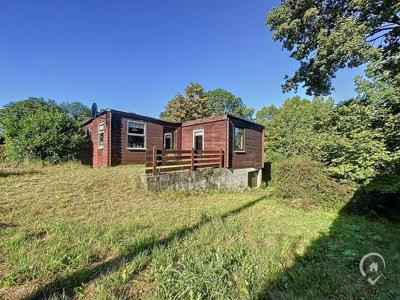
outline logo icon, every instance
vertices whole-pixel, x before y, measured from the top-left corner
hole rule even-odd
[[[380,253],[371,252],[363,256],[359,264],[359,268],[360,272],[363,277],[367,277],[368,275],[368,281],[371,285],[375,285],[375,283],[383,276],[382,271],[387,267],[386,266],[385,261],[382,255],[378,254]],[[382,270],[381,272],[379,272],[380,268]]]

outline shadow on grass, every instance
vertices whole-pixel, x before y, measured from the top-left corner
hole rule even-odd
[[[179,229],[175,231],[165,238],[160,240],[149,239],[141,241],[129,248],[125,254],[94,264],[88,267],[75,272],[66,276],[60,277],[49,283],[41,287],[31,295],[24,298],[27,299],[36,299],[49,298],[53,295],[57,294],[61,294],[67,297],[75,297],[75,288],[87,283],[101,276],[115,271],[124,264],[134,259],[137,255],[145,253],[149,255],[157,248],[168,246],[172,241],[178,241],[195,232],[205,225],[215,220],[219,219],[223,220],[231,216],[236,215],[265,199],[265,195],[255,200],[251,201],[236,209],[227,212],[221,215],[211,218],[206,216],[202,217],[201,221],[192,226]],[[136,273],[136,274],[142,271],[147,265],[143,265]]]
[[[368,185],[356,192],[351,200],[341,210],[338,216],[331,226],[328,233],[313,241],[306,251],[304,255],[296,257],[293,265],[279,274],[278,278],[264,283],[263,287],[255,299],[400,299],[400,227],[398,216],[394,216],[393,212],[399,212],[400,202],[400,193],[395,190],[374,188],[374,186],[381,186],[381,178],[377,178]],[[384,257],[386,264],[386,269],[378,258],[378,271],[368,268],[374,260],[366,262],[366,276],[362,276],[359,269],[359,265],[363,256],[372,252],[378,252]],[[383,276],[373,285],[368,282],[368,278],[374,279],[381,274]]]
[[[12,176],[21,176],[30,175],[41,174],[41,172],[34,170],[0,170],[0,178],[4,178]]]

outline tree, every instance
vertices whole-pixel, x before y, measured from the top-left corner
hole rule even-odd
[[[206,93],[204,89],[200,84],[196,83],[190,83],[185,90],[185,96],[179,93],[167,103],[164,111],[159,115],[162,119],[182,122],[199,118],[206,117],[210,115],[207,105],[207,97]]]
[[[298,155],[307,155],[314,159],[318,159],[321,154],[319,149],[319,145],[323,135],[319,131],[320,126],[325,122],[333,108],[333,100],[329,98],[326,100],[316,97],[311,101],[296,96],[290,99],[285,100],[281,108],[277,110],[273,107],[267,107],[258,112],[258,118],[265,114],[264,124],[266,125],[265,136],[265,143],[266,159],[272,161],[276,161],[292,157]]]
[[[267,106],[262,108],[258,111],[256,113],[256,117],[255,121],[260,124],[267,128],[269,124],[278,112],[280,110],[273,105],[269,106]],[[265,130],[265,133],[267,133],[267,130]]]
[[[19,134],[20,124],[21,120],[30,114],[34,111],[41,109],[42,110],[49,110],[52,106],[56,106],[55,102],[51,100],[47,101],[42,98],[31,97],[25,100],[15,102],[11,102],[3,107],[0,111],[0,131],[3,131],[3,134],[5,137],[12,138]]]
[[[381,77],[376,77],[376,68],[372,65],[367,70],[367,78],[360,77],[356,79],[356,88],[357,94],[355,98],[338,105],[332,113],[324,126],[326,131],[333,138],[324,140],[322,146],[322,159],[329,167],[335,177],[342,180],[348,180],[363,184],[367,183],[378,176],[399,172],[400,162],[400,87],[394,85],[388,80],[383,81]]]
[[[207,95],[207,104],[211,115],[216,115],[231,114],[248,120],[252,119],[254,113],[254,109],[246,107],[243,102],[242,99],[235,96],[231,93],[225,90],[221,89],[216,89],[208,92]]]
[[[15,161],[21,161],[25,159],[38,159],[48,161],[54,163],[58,163],[73,158],[77,153],[84,139],[81,129],[77,121],[68,116],[54,101],[46,101],[42,98],[30,98],[26,100],[10,103],[0,110],[0,127],[2,128],[5,139],[5,155],[7,159]]]
[[[371,1],[345,0],[320,1],[314,0],[286,0],[268,14],[266,22],[272,31],[274,40],[282,42],[284,48],[291,52],[290,56],[300,62],[300,67],[291,78],[285,77],[286,81],[283,86],[284,91],[296,89],[301,82],[307,88],[307,94],[328,94],[332,89],[332,80],[339,69],[347,67],[356,67],[370,61],[383,61],[382,70],[389,73],[393,77],[397,75],[400,69],[400,7],[398,1],[386,0]]]
[[[91,109],[82,103],[77,101],[73,101],[75,102],[65,102],[60,104],[60,108],[71,118],[80,122],[84,121],[90,118],[91,118]]]

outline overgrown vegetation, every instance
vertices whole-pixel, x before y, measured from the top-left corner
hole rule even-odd
[[[53,101],[47,101],[41,98],[29,98],[29,99],[16,102],[12,102],[4,106],[0,111],[0,128],[4,137],[5,143],[5,157],[9,160],[19,162],[26,160],[39,160],[54,163],[58,163],[70,160],[74,158],[85,141],[85,138],[79,124],[88,115],[88,109],[81,104],[76,102],[72,103],[65,103],[60,106]]]
[[[315,161],[305,156],[296,156],[279,162],[274,165],[273,180],[275,195],[283,199],[290,200],[290,204],[300,208],[309,210],[316,207],[327,208],[337,208],[342,206],[350,199],[351,193],[351,186],[341,184],[330,177],[328,171],[323,164]]]
[[[336,0],[323,2],[319,1],[308,1],[300,4],[295,0],[286,0],[268,13],[266,22],[272,31],[274,40],[282,42],[283,47],[290,52],[290,56],[300,62],[299,67],[292,77],[287,76],[282,90],[287,91],[297,88],[299,84],[303,84],[306,88],[308,94],[321,95],[328,94],[332,89],[332,80],[339,69],[347,67],[356,67],[366,63],[375,62],[381,63],[380,74],[385,74],[389,77],[398,78],[400,66],[400,7],[398,1],[366,1],[352,0],[340,1]]]
[[[208,192],[203,194],[182,192],[152,194],[138,187],[137,176],[144,170],[140,166],[122,166],[97,170],[75,164],[69,163],[56,166],[29,165],[17,168],[2,167],[0,175],[0,204],[2,208],[0,219],[0,298],[13,299],[29,296],[37,298],[149,299],[269,299],[284,298],[292,299],[341,298],[398,298],[400,281],[399,244],[394,242],[400,234],[400,226],[382,221],[372,221],[360,216],[352,216],[316,207],[311,211],[300,210],[286,205],[267,190],[260,189],[241,193]],[[358,265],[360,258],[372,250],[382,253],[387,262],[386,276],[373,287],[359,274]]]

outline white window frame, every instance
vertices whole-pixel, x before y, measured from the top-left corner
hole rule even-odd
[[[146,150],[146,137],[147,133],[146,128],[146,123],[142,121],[132,120],[128,120],[126,126],[126,149],[129,150]],[[142,148],[136,148],[128,147],[128,137],[130,136],[143,136],[144,138],[144,147]],[[130,123],[143,124],[144,126],[144,132],[143,134],[129,133],[129,125]]]
[[[245,138],[246,140],[245,128],[241,127],[234,126],[234,141],[233,145],[234,149],[234,152],[240,153],[244,153],[246,152],[245,149]],[[237,150],[236,148],[235,150],[236,144],[236,129],[242,129],[243,131],[243,149]]]
[[[105,131],[105,127],[104,122],[100,123],[99,123],[97,127],[97,149],[104,149],[104,141]],[[100,146],[100,134],[103,134],[103,145]],[[103,129],[100,133],[100,128],[101,124],[103,127]]]
[[[175,149],[173,137],[173,133],[171,132],[167,133],[164,133],[164,150],[171,150]],[[171,139],[171,147],[170,149],[166,149],[166,139],[168,135]]]
[[[198,133],[201,133],[202,139],[202,151],[204,151],[204,145],[205,147],[204,140],[204,129],[201,129],[197,130],[193,130],[192,137],[193,144],[193,148],[195,148],[195,137],[196,135],[194,134]]]

